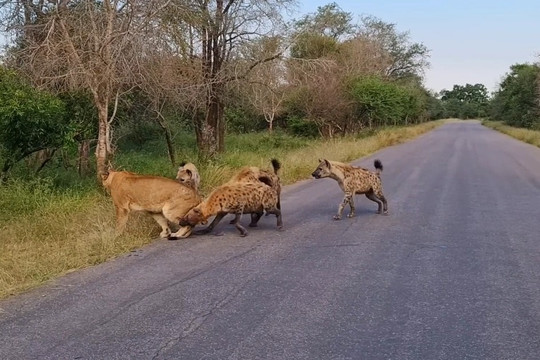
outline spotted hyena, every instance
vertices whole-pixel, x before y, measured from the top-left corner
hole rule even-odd
[[[329,177],[337,181],[345,196],[339,206],[337,214],[333,218],[340,221],[345,206],[349,203],[350,209],[349,218],[355,216],[355,210],[353,198],[355,194],[365,194],[367,198],[378,204],[378,213],[388,214],[387,200],[383,194],[382,184],[380,176],[383,170],[383,166],[380,160],[375,160],[374,164],[376,171],[372,172],[367,169],[353,166],[348,164],[322,159],[317,168],[311,175],[317,179]]]
[[[215,220],[206,228],[195,233],[200,234],[209,233],[221,219],[227,214],[236,214],[233,223],[240,232],[241,236],[247,236],[247,231],[239,222],[243,213],[260,213],[275,214],[277,217],[277,226],[279,230],[283,226],[282,222],[281,211],[278,207],[278,194],[273,188],[262,182],[256,183],[241,183],[225,184],[217,188],[204,200],[200,204],[189,211],[180,221],[181,226],[194,226],[197,224],[205,222],[211,216],[216,215]]]
[[[198,192],[200,184],[200,176],[198,170],[194,164],[189,162],[189,163],[182,162],[179,166],[176,177],[177,181],[193,189]]]

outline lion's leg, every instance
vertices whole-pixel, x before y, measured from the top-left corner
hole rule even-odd
[[[183,226],[185,227],[180,227],[178,231],[175,233],[171,233],[168,237],[169,240],[175,240],[183,238],[187,238],[191,233],[192,227],[190,226]]]
[[[119,206],[115,207],[116,211],[116,217],[117,221],[116,226],[116,234],[119,235],[123,233],[125,229],[128,219],[129,214],[129,210],[124,208],[118,207]]]
[[[171,232],[170,228],[169,227],[167,218],[161,214],[151,214],[155,221],[161,226],[162,230],[160,234],[160,238],[165,238],[169,236]]]

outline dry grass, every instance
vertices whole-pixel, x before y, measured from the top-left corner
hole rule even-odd
[[[502,122],[488,121],[483,121],[482,124],[493,129],[513,137],[517,139],[536,146],[540,148],[540,131],[514,127],[506,125]]]
[[[68,272],[103,262],[148,243],[159,234],[160,229],[150,217],[143,215],[130,217],[126,233],[118,238],[114,236],[114,214],[112,202],[109,197],[96,190],[79,193],[53,193],[46,184],[12,185],[0,187],[0,210],[0,219],[0,299],[24,291]],[[328,141],[315,141],[297,148],[275,146],[271,154],[252,151],[239,151],[227,154],[219,161],[201,166],[203,192],[207,192],[212,188],[229,179],[240,166],[247,165],[270,168],[269,159],[274,156],[283,163],[282,177],[285,184],[308,178],[317,164],[317,160],[322,157],[345,162],[365,156],[379,149],[407,141],[440,125],[444,122],[437,121],[404,128],[394,128],[377,131],[374,135],[362,138],[344,138]]]

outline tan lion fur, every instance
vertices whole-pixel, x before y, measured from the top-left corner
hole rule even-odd
[[[206,229],[196,232],[199,234],[210,232],[223,216],[230,213],[235,214],[234,224],[240,232],[241,236],[246,236],[248,231],[239,223],[242,213],[261,213],[265,212],[277,215],[277,224],[278,228],[282,227],[281,211],[277,208],[278,198],[276,191],[271,187],[261,182],[255,183],[247,183],[238,182],[231,184],[227,183],[217,188],[204,200],[200,204],[189,211],[180,222],[180,226],[193,226],[205,221],[211,216],[216,215],[216,219]]]
[[[376,171],[372,172],[364,168],[351,166],[353,165],[322,159],[317,168],[311,175],[317,179],[328,177],[336,180],[343,191],[345,195],[339,206],[337,214],[333,218],[340,221],[345,206],[349,204],[350,208],[350,212],[347,216],[352,218],[355,214],[355,210],[353,198],[355,194],[365,194],[367,198],[378,204],[378,213],[388,214],[388,210],[387,201],[384,195],[380,176],[383,169],[382,163],[378,160],[373,161]]]
[[[109,190],[115,207],[117,220],[116,229],[118,235],[124,231],[129,215],[131,211],[142,211],[151,215],[162,228],[160,237],[187,237],[191,232],[191,228],[182,228],[172,235],[167,221],[178,224],[179,220],[192,208],[201,203],[201,198],[193,188],[181,184],[174,180],[157,176],[141,175],[125,171],[111,171],[103,177],[103,186]]]

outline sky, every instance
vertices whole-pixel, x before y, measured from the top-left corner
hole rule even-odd
[[[411,41],[425,44],[430,51],[430,67],[425,73],[424,84],[427,88],[438,92],[443,89],[450,89],[456,84],[460,85],[481,83],[485,85],[489,91],[495,91],[502,78],[509,70],[511,65],[518,63],[531,63],[540,61],[540,0],[360,0],[299,0],[297,18],[303,14],[316,12],[317,8],[336,1],[341,9],[352,14],[356,23],[362,15],[372,15],[388,23],[395,23],[398,31],[409,31]]]
[[[508,72],[511,65],[518,63],[531,63],[540,61],[540,0],[325,0],[298,0],[298,6],[292,17],[298,18],[305,14],[316,12],[317,8],[335,1],[343,10],[352,14],[355,22],[359,22],[361,15],[373,15],[388,23],[394,23],[399,31],[409,31],[411,41],[422,43],[430,49],[430,67],[425,73],[424,84],[427,88],[437,92],[443,89],[450,89],[456,84],[460,85],[481,83],[485,85],[489,91],[495,91],[504,75]],[[0,34],[0,45],[6,40]]]

